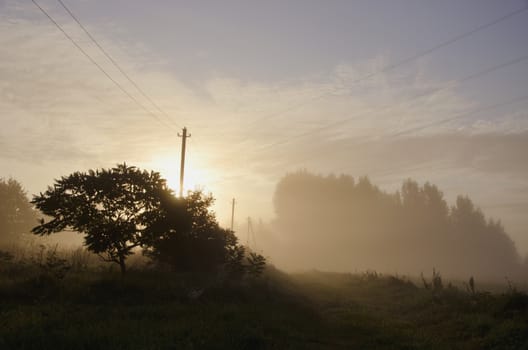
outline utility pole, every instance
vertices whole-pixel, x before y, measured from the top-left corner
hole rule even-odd
[[[248,215],[247,222],[247,230],[246,245],[249,249],[250,241],[251,224],[251,219]]]
[[[253,247],[253,251],[256,251],[257,245],[256,241],[255,232],[253,228],[251,217],[248,217],[247,222],[248,227],[247,230],[247,240],[246,245],[248,248],[249,250],[252,246]]]
[[[234,225],[234,216],[235,202],[235,198],[233,198],[232,200],[232,204],[231,221],[231,231],[233,231]]]
[[[181,134],[178,133],[178,137],[182,137],[181,159],[180,174],[180,183],[179,194],[180,198],[183,198],[184,175],[185,158],[186,146],[186,139],[192,136],[190,135],[192,134],[187,134],[187,129],[188,128],[184,127]]]

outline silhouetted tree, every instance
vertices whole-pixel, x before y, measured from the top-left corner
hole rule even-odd
[[[97,254],[105,261],[117,263],[120,267],[122,274],[126,273],[126,258],[138,247],[142,247],[146,255],[155,261],[180,271],[210,272],[223,265],[233,273],[246,270],[248,265],[244,265],[245,253],[244,248],[237,244],[237,238],[232,231],[220,228],[210,207],[213,202],[212,196],[205,196],[200,192],[189,192],[185,198],[176,198],[157,172],[142,171],[136,168],[123,164],[111,169],[91,170],[86,173],[76,172],[55,182],[46,192],[34,197],[32,202],[50,219],[33,228],[34,234],[45,235],[69,229],[85,234],[84,241],[88,249]],[[255,266],[260,266],[264,260],[251,255],[250,260]],[[252,267],[252,271],[262,272],[258,268]]]
[[[111,169],[91,170],[86,173],[77,172],[55,181],[54,185],[33,198],[32,203],[47,216],[51,218],[47,222],[43,219],[33,230],[34,234],[45,235],[69,229],[85,234],[84,241],[88,249],[97,254],[105,261],[117,263],[124,275],[126,268],[126,258],[133,253],[134,248],[145,244],[152,224],[159,219],[160,203],[172,197],[172,193],[159,173],[143,171],[135,167],[121,164]]]
[[[247,268],[247,270],[248,274],[255,277],[260,275],[263,271],[265,267],[266,262],[265,258],[261,255],[254,252],[250,252],[247,258],[248,263]]]
[[[0,178],[0,243],[16,242],[21,238],[23,234],[29,233],[31,229],[37,221],[36,214],[31,205],[21,184],[13,179],[5,180]]]
[[[233,275],[240,275],[250,269],[252,274],[261,274],[266,259],[261,256],[254,254],[247,257],[244,247],[238,244],[238,239],[231,230],[227,230],[220,227],[210,207],[214,201],[211,195],[204,195],[199,191],[189,192],[186,197],[162,202],[159,219],[151,228],[149,234],[151,238],[145,249],[144,253],[158,263],[176,271],[208,273],[215,272],[222,267]],[[175,217],[184,218],[179,220],[174,220]]]

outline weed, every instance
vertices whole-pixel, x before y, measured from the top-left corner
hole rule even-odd
[[[53,246],[48,246],[40,245],[40,249],[36,255],[36,256],[31,258],[31,262],[37,266],[38,266],[43,276],[50,277],[55,279],[60,280],[64,279],[66,275],[72,266],[67,260],[59,257],[57,250],[57,245]]]

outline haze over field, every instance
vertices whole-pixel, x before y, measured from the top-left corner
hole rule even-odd
[[[375,271],[396,275],[407,274],[413,276],[429,273],[433,268],[447,277],[465,281],[470,275],[479,280],[502,282],[506,276],[517,281],[524,281],[528,264],[528,259],[523,260],[510,237],[506,234],[500,222],[487,218],[468,197],[459,196],[454,203],[447,203],[441,190],[431,183],[419,184],[412,180],[405,181],[397,192],[384,192],[366,178],[355,179],[349,176],[319,176],[302,171],[286,175],[278,184],[274,197],[274,206],[277,217],[271,226],[260,225],[255,237],[249,237],[250,246],[257,246],[256,237],[258,237],[258,247],[273,254],[272,259],[280,266],[289,270],[315,269],[344,272]]]
[[[366,174],[380,189],[393,193],[409,178],[437,185],[452,206],[458,194],[469,196],[488,218],[500,219],[522,258],[528,254],[528,52],[528,13],[526,0],[504,0],[273,1],[64,1],[105,50],[157,105],[153,105],[104,55],[57,1],[42,0],[38,3],[91,58],[126,90],[125,94],[69,41],[65,36],[31,1],[0,0],[0,178],[17,178],[32,195],[44,190],[56,178],[80,170],[114,166],[122,162],[160,171],[174,189],[178,188],[181,139],[176,136],[185,125],[192,135],[187,144],[186,189],[202,188],[216,196],[216,211],[222,225],[229,226],[232,197],[237,199],[235,228],[243,239],[248,215],[271,223],[279,216],[272,204],[277,185],[286,173],[304,169],[314,174],[351,174],[356,179]]]

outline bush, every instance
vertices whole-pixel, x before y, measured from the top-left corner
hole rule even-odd
[[[44,245],[40,245],[40,249],[36,256],[31,258],[31,262],[39,268],[41,272],[41,276],[48,278],[59,280],[64,279],[66,275],[71,268],[71,264],[65,259],[59,257],[57,250],[57,245],[50,247],[46,248]]]

